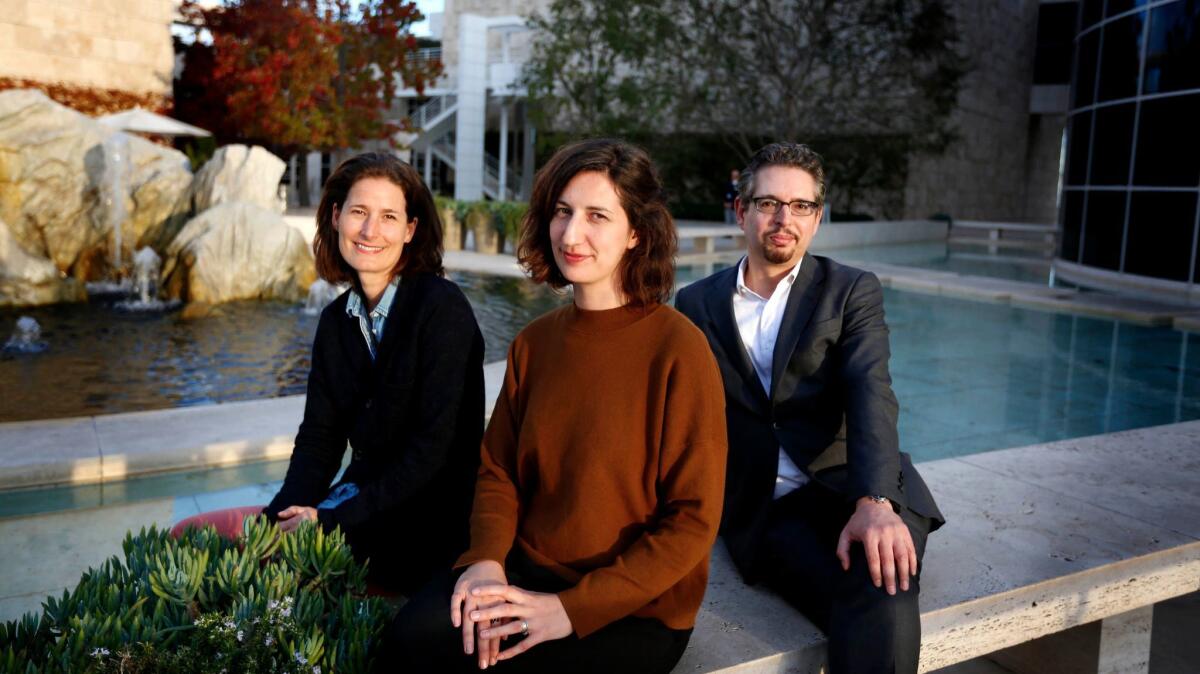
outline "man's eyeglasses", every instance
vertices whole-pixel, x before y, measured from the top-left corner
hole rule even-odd
[[[820,205],[815,202],[804,200],[796,200],[786,203],[774,198],[768,197],[760,197],[751,199],[751,201],[758,212],[769,215],[776,215],[782,207],[786,205],[792,215],[800,217],[811,216],[816,212]]]

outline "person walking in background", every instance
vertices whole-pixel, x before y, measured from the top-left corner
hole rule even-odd
[[[730,174],[730,180],[726,187],[723,197],[724,215],[724,220],[725,224],[737,224],[734,206],[738,194],[737,189],[740,174],[737,169],[733,169]]]
[[[760,149],[742,172],[734,210],[747,242],[746,256],[737,264],[680,290],[675,305],[704,331],[723,373],[730,449],[722,537],[746,582],[764,581],[795,605],[828,634],[831,673],[917,672],[920,643],[919,566],[927,535],[945,521],[908,456],[898,451],[897,405],[888,371],[889,345],[881,285],[874,275],[806,252],[820,225],[825,202],[824,170],[820,156],[803,144],[775,143]]]
[[[573,302],[530,323],[511,344],[503,386],[485,436],[471,520],[471,544],[455,566],[405,605],[390,630],[381,663],[389,671],[471,671],[497,665],[508,672],[669,672],[683,654],[707,585],[709,554],[719,524],[726,452],[724,405],[719,370],[702,333],[665,302],[673,287],[676,234],[655,169],[644,151],[619,141],[593,140],[562,147],[537,175],[517,254],[535,282],[573,289]]]

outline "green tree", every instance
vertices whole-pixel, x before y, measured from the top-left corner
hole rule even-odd
[[[955,136],[950,120],[967,64],[959,52],[956,22],[943,0],[617,0],[555,0],[546,13],[531,20],[539,30],[525,74],[530,96],[545,125],[577,135],[677,133],[719,137],[741,162],[766,140],[788,139],[808,142],[826,155],[834,196],[849,211],[863,193],[902,188],[907,158],[914,152],[940,152]]]

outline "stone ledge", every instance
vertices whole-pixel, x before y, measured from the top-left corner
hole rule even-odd
[[[1184,495],[1200,489],[1200,460],[1193,451],[1200,442],[1200,421],[1196,421],[921,463],[919,467],[947,516],[948,524],[930,537],[922,571],[923,639],[921,671],[931,671],[1082,624],[1115,616],[1200,589],[1200,526],[1187,519]],[[809,621],[768,590],[743,585],[722,544],[713,551],[710,583],[691,643],[676,673],[732,673],[821,672],[825,661],[825,637]],[[1105,498],[1097,498],[1096,485],[1109,485]]]
[[[0,424],[0,469],[0,490],[108,482],[165,471],[192,470],[245,463],[289,459],[293,450],[295,436],[303,415],[305,395],[77,418]],[[485,422],[501,389],[506,364],[503,360],[485,365]]]

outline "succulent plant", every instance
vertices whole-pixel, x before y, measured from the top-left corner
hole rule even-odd
[[[247,519],[238,540],[222,539],[213,528],[188,529],[177,538],[155,527],[127,533],[123,545],[124,559],[115,556],[83,573],[77,586],[43,602],[43,612],[0,624],[0,674],[31,674],[43,672],[170,672],[190,674],[225,671],[264,672],[366,672],[390,612],[381,599],[365,597],[366,566],[355,561],[340,530],[327,534],[309,521],[285,536],[276,525],[260,517]]]

